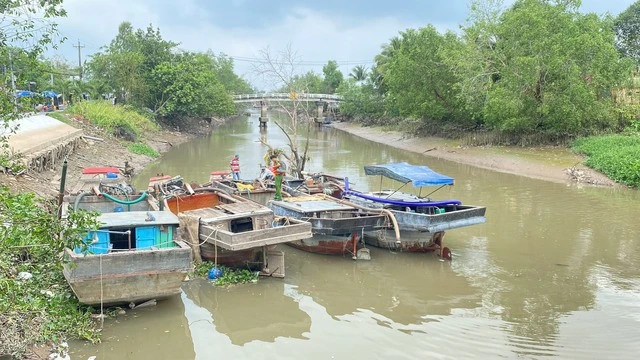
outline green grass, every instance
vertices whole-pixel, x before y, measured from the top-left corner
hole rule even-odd
[[[64,123],[71,124],[72,122],[65,114],[67,113],[65,112],[59,111],[56,111],[52,112],[46,113],[47,116],[51,117],[60,121]]]
[[[132,143],[128,145],[128,150],[132,152],[132,153],[149,156],[149,157],[156,158],[160,156],[160,153],[147,145],[148,144],[137,142],[136,143]]]
[[[122,132],[130,132],[136,136],[148,131],[158,130],[158,126],[151,118],[140,113],[132,107],[124,105],[113,105],[108,101],[97,100],[95,101],[80,101],[75,103],[67,109],[67,113],[80,115],[87,119],[94,124],[104,129],[115,133]]]
[[[585,164],[603,173],[612,179],[623,184],[635,187],[640,187],[640,136],[634,135],[611,135],[609,136],[598,136],[583,138],[576,140],[573,145],[573,149],[579,153],[585,154],[588,157]]]

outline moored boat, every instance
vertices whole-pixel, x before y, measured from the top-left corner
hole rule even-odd
[[[152,299],[159,299],[178,294],[183,281],[192,268],[191,257],[191,249],[183,242],[176,240],[176,230],[179,223],[178,218],[171,213],[156,211],[153,205],[147,201],[146,193],[138,194],[121,193],[125,188],[115,184],[105,185],[99,182],[89,187],[91,192],[82,190],[77,194],[68,195],[64,198],[63,215],[79,209],[99,212],[98,221],[100,225],[98,229],[88,231],[81,246],[71,249],[65,249],[64,254],[67,261],[64,266],[63,274],[81,303],[92,305],[115,305],[125,303],[136,303]],[[112,191],[111,195],[105,191]]]
[[[354,207],[338,199],[321,195],[308,195],[286,198],[282,201],[270,201],[269,206],[276,215],[285,216],[309,222],[312,227],[313,237],[287,243],[291,246],[310,252],[322,254],[342,255],[349,254],[354,258],[358,258],[358,248],[362,247],[360,243],[363,232],[386,227],[387,217],[382,211],[371,211]],[[367,258],[367,256],[361,252],[360,258]]]
[[[391,211],[397,221],[401,236],[399,240],[389,235],[389,229],[383,229],[365,234],[366,243],[376,246],[413,252],[440,251],[443,258],[450,258],[450,250],[443,246],[444,231],[484,223],[486,207],[482,206],[465,205],[459,200],[434,200],[429,197],[405,193],[398,190],[381,190],[374,192],[361,192],[350,189],[347,178],[345,185],[344,197],[357,204],[368,207],[384,209]],[[365,166],[365,175],[380,175],[400,182],[404,185],[411,183],[414,187],[437,186],[443,187],[454,184],[454,179],[436,172],[425,166],[412,165],[407,163],[393,163],[389,164]]]
[[[273,249],[273,245],[311,237],[311,225],[302,221],[274,216],[273,211],[263,205],[216,188],[205,187],[192,189],[193,193],[180,191],[178,195],[163,192],[161,201],[164,209],[177,215],[180,221],[181,236],[192,248],[196,258],[231,267],[249,268],[262,270],[263,275],[284,277],[284,253]]]

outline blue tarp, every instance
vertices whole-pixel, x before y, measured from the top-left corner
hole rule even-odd
[[[364,167],[366,175],[380,175],[405,183],[411,182],[414,187],[445,185],[454,185],[454,179],[450,177],[437,173],[426,166],[414,165],[403,162],[401,163],[393,163],[381,165],[369,165]]]
[[[22,97],[30,97],[37,94],[37,93],[26,90],[18,90],[15,92],[15,96],[19,98]]]
[[[58,96],[59,95],[55,92],[50,90],[46,90],[41,93],[42,96],[45,97],[53,98]]]

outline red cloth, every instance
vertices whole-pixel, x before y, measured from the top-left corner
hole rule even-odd
[[[92,167],[88,168],[84,168],[82,171],[82,174],[105,174],[110,172],[115,173],[119,173],[119,169],[115,167]]]
[[[240,172],[240,166],[239,159],[235,157],[231,160],[230,165],[232,172]]]

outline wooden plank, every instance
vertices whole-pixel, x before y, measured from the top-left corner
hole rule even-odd
[[[201,226],[200,233],[200,240],[215,244],[223,248],[234,251],[247,249],[261,246],[270,245],[305,239],[312,237],[311,228],[311,223],[300,222],[295,224],[290,225],[238,233],[232,233],[228,231],[207,226]]]
[[[155,250],[141,250],[121,252],[116,252],[103,255],[90,255],[76,254],[70,249],[65,249],[65,255],[70,257],[71,260],[68,272],[71,279],[78,281],[103,277],[112,277],[125,274],[182,271],[189,271],[191,268],[191,250],[187,245],[182,242],[176,242],[180,247],[167,249]]]
[[[244,199],[246,201],[238,202],[239,203],[219,204],[217,207],[221,208],[228,212],[236,214],[241,213],[247,213],[259,211],[269,211],[269,209],[264,206],[259,204],[255,202],[247,201]]]

